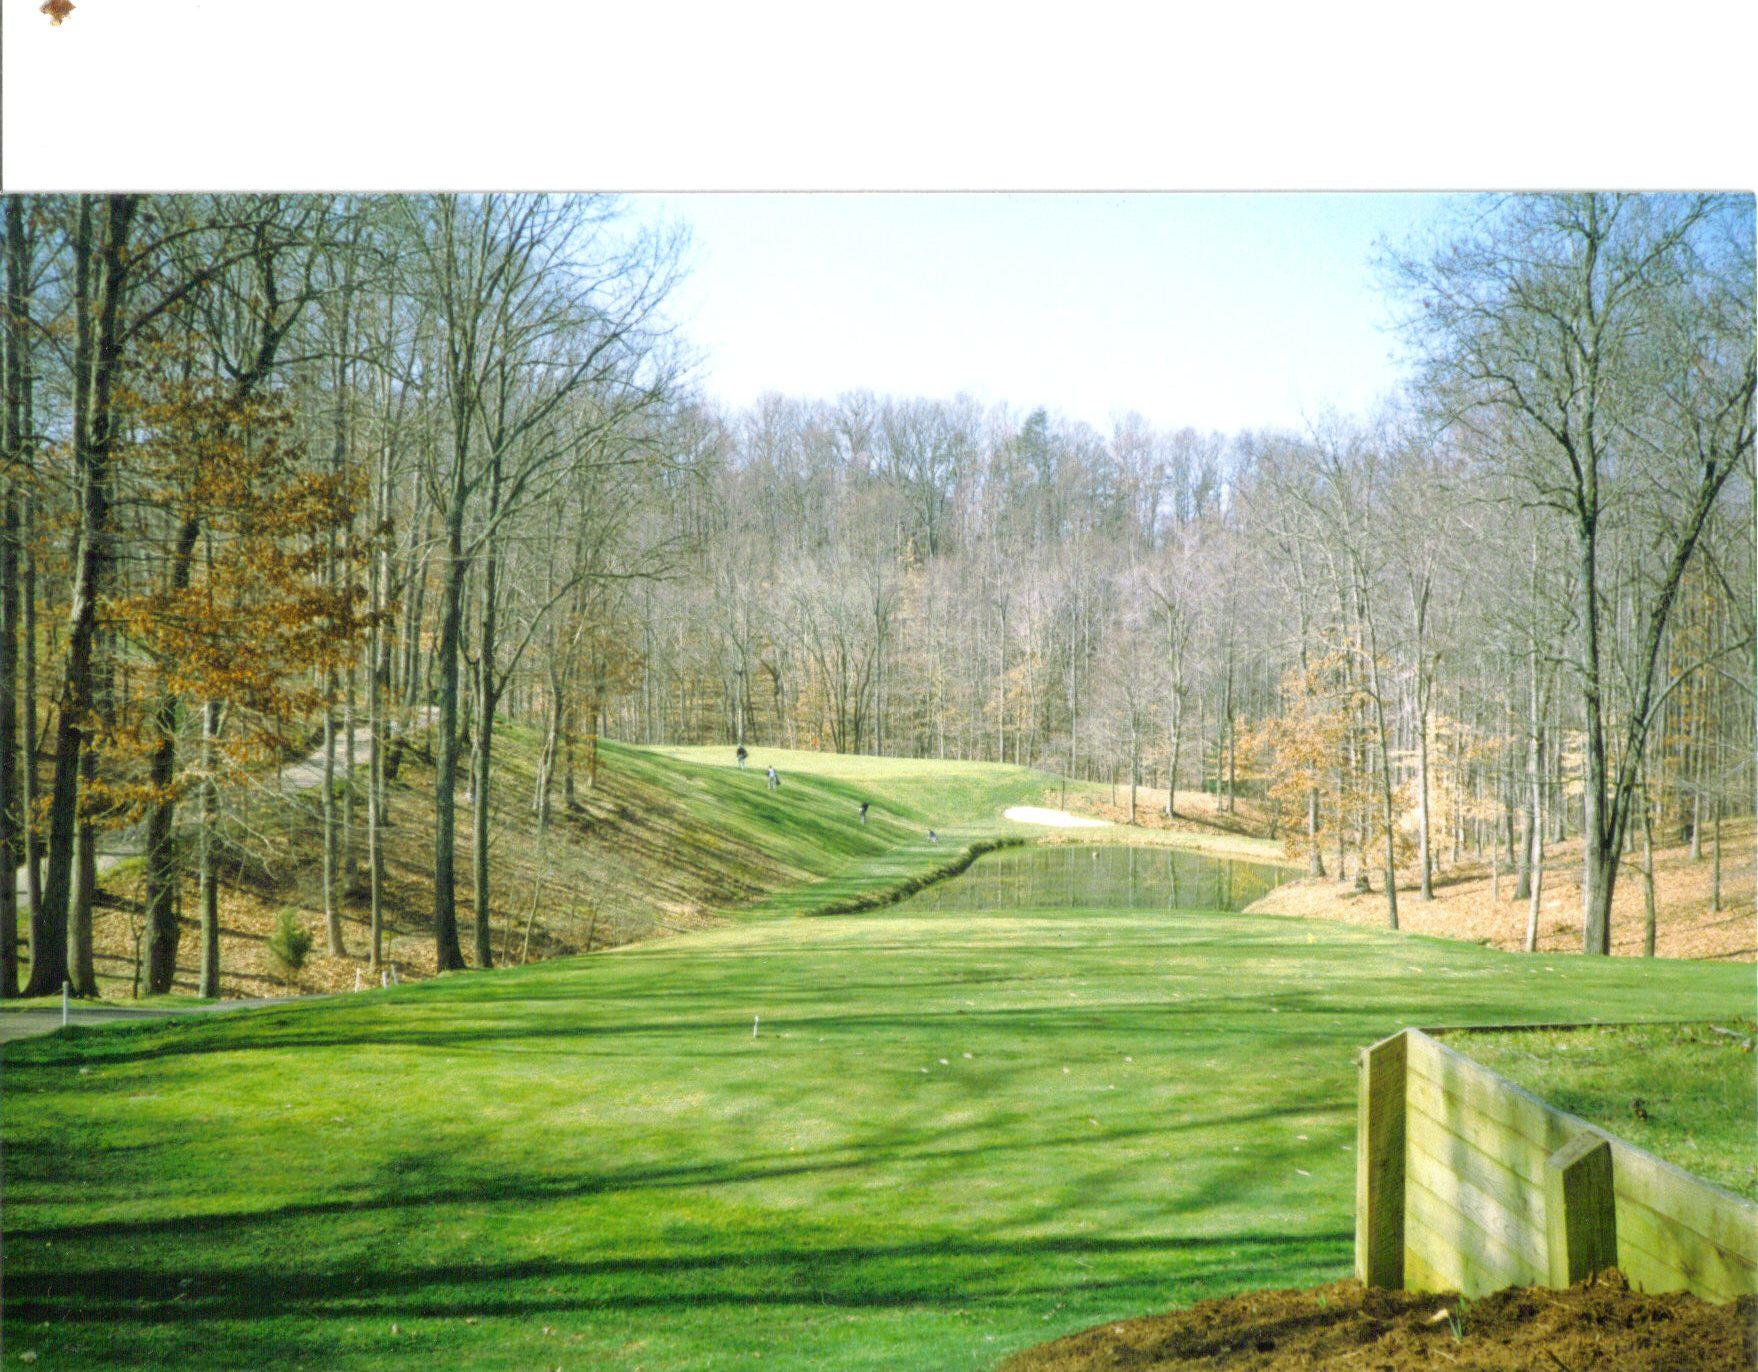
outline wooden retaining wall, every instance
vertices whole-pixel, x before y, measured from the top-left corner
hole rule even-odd
[[[1638,1290],[1691,1292],[1717,1303],[1758,1292],[1758,1207],[1545,1102],[1420,1030],[1408,1029],[1362,1051],[1358,1118],[1356,1271],[1365,1284],[1420,1290],[1459,1290],[1472,1297],[1514,1285],[1565,1285],[1615,1262]]]

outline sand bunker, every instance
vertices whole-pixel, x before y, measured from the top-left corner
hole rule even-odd
[[[1061,828],[1086,828],[1105,827],[1105,821],[1074,815],[1062,810],[1031,806],[1015,806],[1004,810],[1004,818],[1016,822]]]

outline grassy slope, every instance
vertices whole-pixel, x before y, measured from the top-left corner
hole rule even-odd
[[[598,955],[223,1019],[84,1031],[13,1045],[5,1062],[6,1347],[56,1366],[175,1365],[974,1368],[1057,1333],[1246,1286],[1298,1284],[1343,1274],[1350,1264],[1355,1047],[1408,1023],[1739,1013],[1751,1000],[1748,968],[1507,955],[1469,945],[1289,919],[1138,912],[939,913],[902,906],[828,919],[758,919]],[[1037,784],[1028,776],[827,758],[808,782],[803,758],[784,765],[783,812],[752,777],[685,769],[704,795],[722,797],[729,843],[743,826],[820,877],[811,899],[844,899],[889,863],[903,876],[945,856],[913,837],[929,821],[958,838]],[[844,828],[856,791],[871,788],[898,817],[897,847],[864,852],[884,828]],[[838,859],[808,857],[835,838]]]
[[[1553,1103],[1734,1192],[1758,1201],[1758,1159],[1754,1159],[1754,1139],[1758,1137],[1758,1062],[1736,1040],[1700,1024],[1462,1035],[1452,1037],[1453,1046]],[[1750,1037],[1755,1027],[1749,1018],[1722,1022]]]
[[[1004,820],[1002,811],[1015,804],[1045,804],[1055,780],[1043,772],[1010,765],[871,757],[764,748],[753,749],[749,765],[740,771],[725,747],[667,747],[629,751],[658,769],[662,766],[688,773],[708,794],[744,797],[762,834],[780,817],[775,839],[800,849],[796,862],[815,879],[773,887],[736,912],[749,916],[803,913],[877,904],[970,859],[972,852],[1001,841],[1037,838],[1045,830]],[[782,786],[773,796],[767,790],[764,768],[774,765]],[[867,825],[859,824],[858,807],[862,799],[871,802]]]
[[[757,751],[762,764],[775,759],[786,777],[781,794],[768,793],[760,765],[737,772],[727,748],[659,750],[602,742],[598,785],[569,813],[556,786],[552,824],[541,840],[530,805],[540,739],[529,729],[504,723],[498,730],[491,899],[497,956],[508,946],[517,957],[536,879],[544,881],[531,948],[537,958],[593,948],[706,925],[720,916],[776,897],[775,910],[836,898],[828,880],[847,898],[868,899],[917,879],[974,839],[1022,829],[999,819],[1004,805],[1042,800],[1051,778],[1028,769]],[[359,885],[344,902],[345,959],[324,953],[321,890],[311,856],[321,844],[315,789],[276,798],[266,786],[247,815],[251,879],[240,882],[229,864],[222,896],[222,989],[228,996],[284,993],[262,947],[280,908],[296,909],[317,938],[300,990],[350,991],[368,943],[366,892]],[[388,951],[404,978],[432,973],[432,768],[411,751],[390,789],[386,835]],[[98,971],[106,995],[126,999],[132,986],[137,911],[106,909],[97,916]],[[185,894],[178,990],[194,991],[199,943],[193,878]],[[134,862],[105,877],[105,887],[125,900],[139,897],[140,863]],[[461,797],[460,861],[467,865],[471,824]],[[467,875],[459,890],[467,949],[472,916]],[[874,802],[867,825],[857,819],[861,799]],[[938,847],[926,842],[930,826],[944,835]]]

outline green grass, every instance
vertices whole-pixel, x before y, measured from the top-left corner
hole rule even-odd
[[[1758,1062],[1733,1039],[1701,1023],[1453,1035],[1452,1046],[1560,1107],[1729,1190],[1758,1201]],[[1751,1039],[1757,1028],[1749,1016],[1719,1023]]]
[[[128,999],[126,1008],[166,1009],[181,1010],[215,1003],[213,999],[182,994],[149,995]],[[59,1010],[63,999],[57,994],[26,998],[22,997],[0,1001],[0,1014],[51,1009]],[[92,1008],[92,1002],[73,999],[69,1002],[73,1009]],[[116,1008],[117,1002],[106,1002],[106,1008]]]
[[[972,830],[990,833],[999,828],[1018,828],[1001,819],[1002,809],[1015,804],[1045,804],[1059,781],[1050,774],[1025,767],[987,763],[893,758],[756,747],[746,768],[738,769],[727,747],[676,747],[634,748],[608,744],[619,755],[637,753],[683,765],[700,778],[711,776],[735,783],[747,782],[768,798],[763,769],[774,765],[783,785],[778,800],[798,792],[812,804],[832,800],[850,815],[863,798],[872,801],[869,822],[900,821],[918,827],[935,827],[944,834]]]
[[[1001,844],[1026,841],[1043,831],[1003,819],[1002,810],[1017,804],[1042,804],[1055,781],[1049,774],[1017,766],[831,754],[756,747],[746,768],[738,769],[730,749],[723,747],[636,748],[605,745],[617,768],[659,783],[661,775],[686,776],[698,790],[695,807],[718,830],[747,837],[802,877],[722,910],[745,917],[831,912],[846,913],[891,903],[927,882],[964,868],[975,855]],[[764,768],[774,765],[782,788],[769,793]],[[859,804],[865,799],[871,805],[866,825],[859,823]]]
[[[907,903],[826,918],[746,917],[716,930],[575,959],[240,1015],[68,1032],[6,1049],[3,1133],[7,1359],[34,1349],[42,1366],[984,1368],[1010,1351],[1090,1324],[1243,1288],[1334,1279],[1350,1267],[1356,1048],[1407,1024],[1735,1014],[1750,1003],[1749,967],[1508,955],[1474,946],[1295,919],[1141,911],[938,911]],[[1000,805],[1042,797],[1033,773],[830,758],[808,779],[805,756],[783,768],[783,798],[803,808],[781,824],[757,781],[687,752],[668,788],[702,787],[718,813],[818,870],[768,914],[862,899],[1000,832]],[[852,798],[880,796],[892,812],[846,830]],[[949,846],[922,846],[926,823],[949,835]],[[677,767],[651,753],[633,766]]]
[[[736,771],[728,748],[657,750],[601,740],[597,784],[588,788],[582,758],[577,808],[566,808],[559,779],[553,792],[552,823],[540,834],[531,803],[543,739],[531,728],[504,721],[497,729],[490,893],[497,947],[519,952],[537,883],[543,883],[531,949],[539,957],[597,948],[706,924],[717,916],[870,904],[895,896],[980,843],[1025,830],[1000,818],[1006,804],[1042,800],[1053,779],[1030,769],[757,751],[783,768],[784,788],[770,794],[760,765]],[[267,783],[241,805],[227,839],[236,858],[249,857],[248,895],[262,908],[301,908],[309,922],[320,919],[324,901],[312,855],[321,845],[318,790],[310,788],[279,794]],[[409,751],[388,791],[386,920],[393,946],[430,942],[433,773],[418,746]],[[102,954],[132,945],[126,925],[139,915],[99,909],[100,990],[111,1000],[128,1001],[135,981],[132,957]],[[365,946],[366,897],[360,885],[344,903],[346,942],[357,952]],[[140,861],[135,858],[102,877],[113,896],[137,899]],[[178,987],[194,989],[199,942],[191,926],[181,944]],[[231,993],[274,994],[279,983],[263,978],[227,981]],[[222,939],[222,965],[228,973],[244,941]],[[468,817],[458,832],[460,861],[468,866]],[[872,802],[867,825],[859,821],[860,801]],[[193,910],[195,895],[191,873],[184,904]],[[939,829],[941,843],[929,844],[928,829]],[[240,863],[226,861],[228,879]]]

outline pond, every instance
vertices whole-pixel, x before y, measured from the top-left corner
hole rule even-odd
[[[1057,844],[1008,848],[982,856],[965,873],[930,886],[910,899],[907,905],[920,909],[997,909],[1020,908],[1241,910],[1296,874],[1275,865],[1219,858],[1167,847]]]

